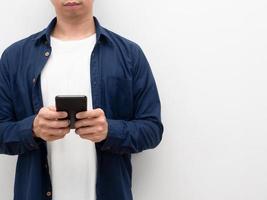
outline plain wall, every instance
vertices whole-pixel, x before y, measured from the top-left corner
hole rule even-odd
[[[162,119],[165,127],[163,140],[158,148],[133,155],[133,193],[136,200],[255,200],[267,200],[267,125],[267,94],[266,90],[267,80],[267,20],[267,1],[261,0],[227,0],[223,1],[205,0],[201,1],[197,0],[180,1],[170,0],[161,1],[157,0],[136,1],[126,0],[95,0],[95,14],[102,25],[138,43],[144,51],[149,61],[157,82],[162,104]],[[20,39],[45,28],[54,15],[53,8],[49,1],[22,0],[1,1],[0,24],[1,30],[0,48],[1,52],[10,44]],[[12,200],[15,169],[17,156],[0,155],[0,200]]]

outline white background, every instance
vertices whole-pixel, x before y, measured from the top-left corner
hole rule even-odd
[[[157,148],[133,155],[133,193],[136,200],[267,200],[267,125],[267,95],[266,91],[267,59],[267,0],[226,0],[222,1],[206,0],[191,0],[183,1],[167,0],[163,1],[155,0],[95,0],[95,14],[102,25],[138,43],[143,49],[150,63],[157,82],[162,104],[162,119],[165,127],[163,141]],[[48,0],[44,1],[26,0],[1,1],[0,23],[1,31],[0,50],[1,52],[11,43],[42,29],[47,25],[54,15],[53,7]],[[13,196],[13,186],[16,156],[0,155],[0,200],[11,200]]]

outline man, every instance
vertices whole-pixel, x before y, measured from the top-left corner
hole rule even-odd
[[[132,173],[131,154],[156,147],[162,139],[163,127],[161,120],[160,101],[155,80],[148,62],[141,48],[135,43],[102,27],[93,15],[93,0],[51,0],[56,12],[56,16],[45,29],[11,45],[2,54],[0,64],[0,153],[10,155],[18,155],[14,189],[14,200],[42,200],[46,199],[61,200],[133,200],[131,189]],[[75,129],[70,129],[68,120],[62,119],[67,116],[67,112],[57,112],[54,103],[55,96],[60,94],[87,95],[88,99],[88,111],[76,113],[78,119],[75,123]]]

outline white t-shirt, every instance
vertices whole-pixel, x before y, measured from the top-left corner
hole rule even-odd
[[[47,142],[48,157],[49,170],[52,184],[53,200],[96,200],[96,193],[95,189],[96,181],[97,162],[95,144],[89,140],[80,138],[75,132],[75,129],[71,129],[69,133],[62,139],[56,140],[51,142]],[[41,85],[43,102],[44,106],[55,105],[55,95],[86,95],[88,100],[87,109],[92,109],[90,77],[90,56],[96,41],[96,34],[94,34],[89,37],[79,40],[70,40],[66,41],[60,40],[51,36],[51,45],[52,51],[50,57],[41,73]]]

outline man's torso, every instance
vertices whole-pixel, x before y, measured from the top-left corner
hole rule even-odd
[[[71,129],[69,133],[64,138],[50,142],[47,142],[47,154],[49,170],[53,191],[53,198],[59,200],[70,200],[74,199],[85,200],[95,200],[96,198],[95,190],[96,178],[96,150],[93,142],[81,138],[75,133],[75,129]],[[41,73],[41,84],[43,104],[46,107],[53,105],[55,107],[55,95],[86,95],[88,102],[88,109],[92,109],[91,100],[90,67],[90,56],[95,44],[96,37],[95,33],[91,36],[81,40],[67,41],[60,40],[51,36],[51,47],[52,49],[50,57],[43,69]]]

